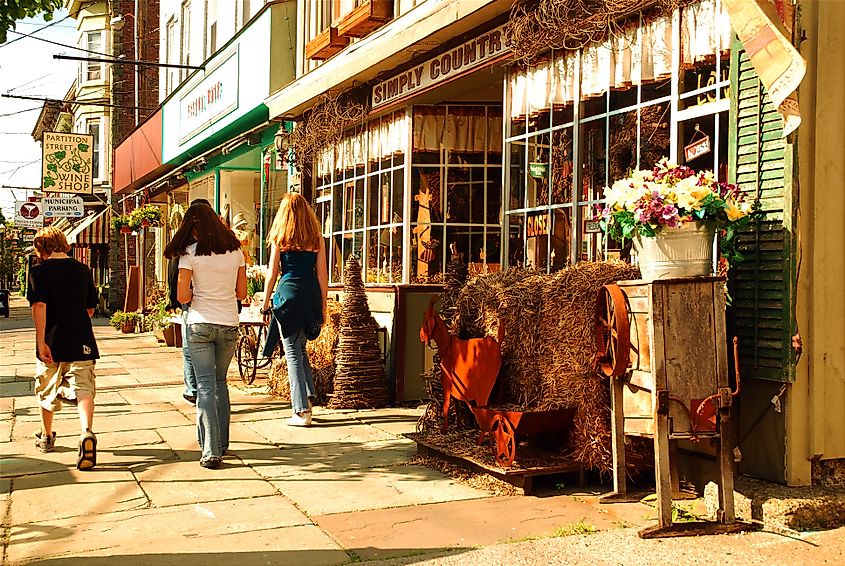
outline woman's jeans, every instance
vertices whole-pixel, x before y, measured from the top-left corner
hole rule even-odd
[[[314,396],[316,390],[312,370],[306,352],[306,337],[303,329],[290,336],[282,339],[287,365],[290,388],[290,397],[294,415],[308,410],[308,397]]]
[[[187,304],[182,306],[182,323],[181,327],[182,337],[183,369],[183,377],[185,385],[184,395],[196,398],[197,393],[197,384],[196,377],[192,363],[189,348],[190,326],[187,321],[190,305]]]
[[[226,379],[227,373],[237,342],[237,327],[203,323],[191,324],[188,344],[191,358],[197,381],[197,433],[203,459],[215,456],[220,458],[228,448],[230,412],[229,395]]]

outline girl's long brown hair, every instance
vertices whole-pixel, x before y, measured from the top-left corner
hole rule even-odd
[[[164,251],[165,257],[169,259],[184,255],[188,246],[195,242],[197,243],[196,256],[205,256],[239,250],[241,246],[240,242],[232,231],[224,225],[213,209],[208,204],[198,203],[190,206],[186,211],[182,222]]]
[[[288,193],[283,196],[268,235],[268,243],[275,243],[282,251],[297,250],[316,250],[320,248],[322,237],[320,224],[313,210],[305,198],[300,193]]]

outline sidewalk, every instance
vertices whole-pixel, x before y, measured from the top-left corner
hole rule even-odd
[[[372,411],[333,411],[315,408],[315,426],[307,430],[283,425],[290,408],[269,396],[260,379],[251,387],[230,379],[232,405],[231,448],[219,471],[200,468],[193,409],[181,400],[181,355],[178,349],[159,346],[150,334],[123,335],[102,324],[94,328],[103,357],[97,365],[98,394],[94,428],[98,435],[98,466],[91,472],[75,470],[78,425],[75,410],[67,408],[56,417],[57,452],[37,453],[32,438],[40,426],[37,406],[32,395],[34,336],[25,302],[16,295],[11,320],[0,319],[0,503],[3,509],[3,564],[179,564],[259,564],[330,565],[389,559],[385,564],[653,564],[672,560],[678,563],[761,563],[770,564],[842,562],[845,530],[789,538],[767,533],[662,541],[641,541],[634,529],[650,522],[655,510],[640,503],[597,506],[595,492],[541,497],[497,496],[412,462],[417,448],[401,434],[413,431],[421,410],[395,408]]]

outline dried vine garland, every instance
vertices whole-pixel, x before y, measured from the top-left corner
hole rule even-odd
[[[323,149],[337,145],[341,140],[344,130],[352,125],[362,123],[370,108],[368,104],[356,101],[351,97],[347,97],[341,102],[339,95],[333,95],[327,92],[323,94],[302,122],[298,123],[291,133],[283,134],[285,140],[282,144],[293,148],[291,163],[300,170],[305,163],[312,163]]]
[[[527,63],[539,54],[550,49],[578,50],[596,41],[603,41],[610,37],[619,36],[628,24],[629,17],[642,10],[653,9],[659,13],[669,13],[690,0],[517,0],[513,6],[505,32],[505,43],[511,47],[517,60]]]

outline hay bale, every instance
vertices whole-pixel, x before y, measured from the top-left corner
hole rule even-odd
[[[316,405],[324,405],[327,400],[327,396],[332,391],[334,375],[334,359],[338,341],[340,322],[341,304],[333,299],[328,299],[327,306],[326,320],[317,339],[310,341],[306,344],[306,350],[314,376],[317,396]],[[272,361],[269,379],[270,393],[282,400],[290,402],[290,388],[286,360],[282,357]]]
[[[639,278],[638,268],[623,262],[584,262],[552,274],[548,274],[514,269],[473,279],[461,290],[451,331],[463,337],[496,336],[500,320],[505,326],[502,353],[503,361],[497,385],[498,393],[495,404],[515,405],[520,410],[542,410],[560,408],[577,408],[570,434],[570,449],[575,460],[586,467],[606,472],[611,469],[610,414],[608,382],[594,373],[596,355],[594,333],[596,298],[600,287],[614,281]],[[631,462],[638,466],[649,459],[641,446],[632,446]]]

